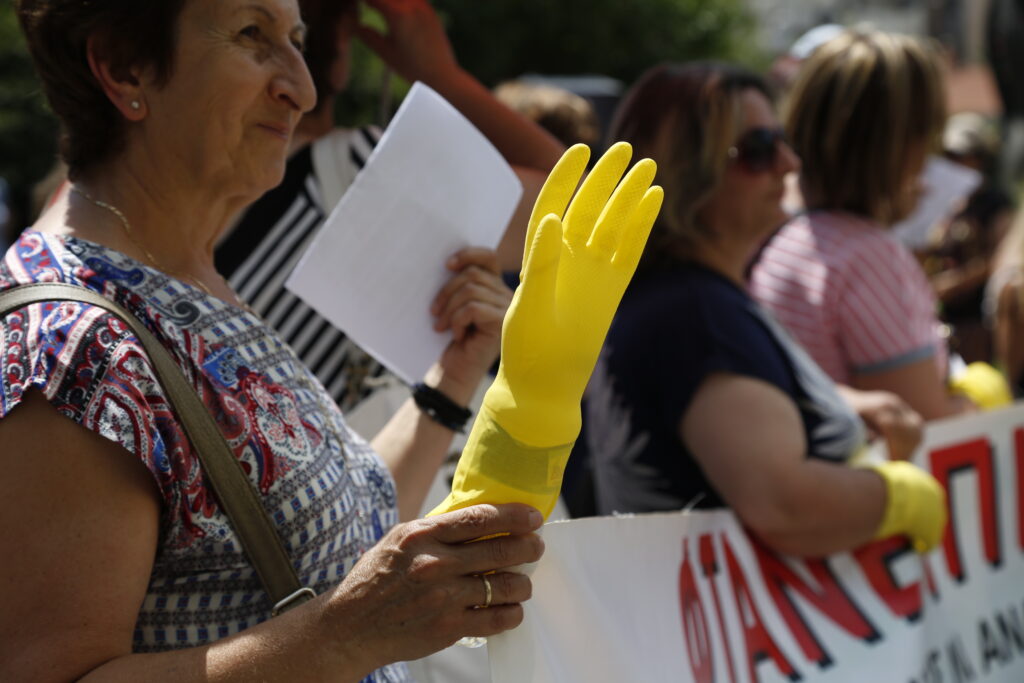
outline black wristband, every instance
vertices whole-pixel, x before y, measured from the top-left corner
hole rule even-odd
[[[412,395],[415,402],[422,412],[434,421],[453,431],[463,432],[472,412],[467,408],[458,405],[443,393],[421,382],[414,385]]]

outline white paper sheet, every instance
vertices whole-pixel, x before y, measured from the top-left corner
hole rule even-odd
[[[931,231],[939,222],[952,216],[959,208],[961,204],[981,182],[981,175],[975,170],[948,160],[942,157],[932,156],[928,160],[921,178],[925,191],[912,215],[893,226],[891,234],[910,249],[921,249],[928,245]]]
[[[429,87],[416,82],[349,191],[341,199],[287,281],[285,286],[408,383],[418,382],[450,341],[451,334],[434,332],[429,303],[452,274],[443,265],[455,251],[469,245],[495,248],[523,191],[516,175],[491,143],[453,107]]]

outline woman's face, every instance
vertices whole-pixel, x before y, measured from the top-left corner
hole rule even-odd
[[[188,0],[180,17],[171,79],[161,87],[142,79],[146,115],[138,129],[147,152],[170,183],[196,183],[208,188],[255,197],[281,182],[290,140],[300,116],[315,105],[315,91],[301,53],[304,30],[295,0]]]
[[[730,239],[759,240],[783,223],[788,218],[782,206],[786,175],[799,169],[799,159],[781,136],[781,126],[777,119],[771,102],[756,89],[747,89],[740,94],[742,118],[739,134],[730,151],[730,157],[720,183],[702,210],[700,216],[702,222],[715,235]]]

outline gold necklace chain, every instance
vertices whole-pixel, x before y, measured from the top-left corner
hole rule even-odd
[[[202,281],[195,277],[166,267],[136,238],[127,218],[119,208],[109,203],[94,198],[76,185],[71,185],[71,190],[95,205],[112,213],[118,218],[129,241],[144,254],[152,266],[166,273],[188,281],[196,286],[210,296],[214,296],[212,292]],[[236,294],[236,298],[240,302],[242,301]]]
[[[94,198],[76,185],[71,185],[71,190],[95,205],[112,213],[117,217],[123,227],[126,237],[147,257],[151,265],[164,272],[190,281],[210,296],[215,296],[199,279],[166,268],[160,262],[148,249],[135,238],[129,222],[123,212],[114,205]],[[312,396],[322,414],[325,426],[343,449],[345,442],[333,424],[330,411],[323,403],[322,395],[306,375],[305,365],[288,343],[281,338],[280,342],[296,365],[295,370],[297,380]],[[255,310],[244,301],[236,293],[235,297],[239,306],[252,315],[264,325],[270,327]],[[228,288],[234,291],[226,279],[221,276]]]

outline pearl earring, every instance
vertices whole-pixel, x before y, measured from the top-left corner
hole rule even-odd
[[[139,101],[137,100],[132,100],[130,103],[130,107],[134,110],[138,111],[140,109],[141,105]]]

